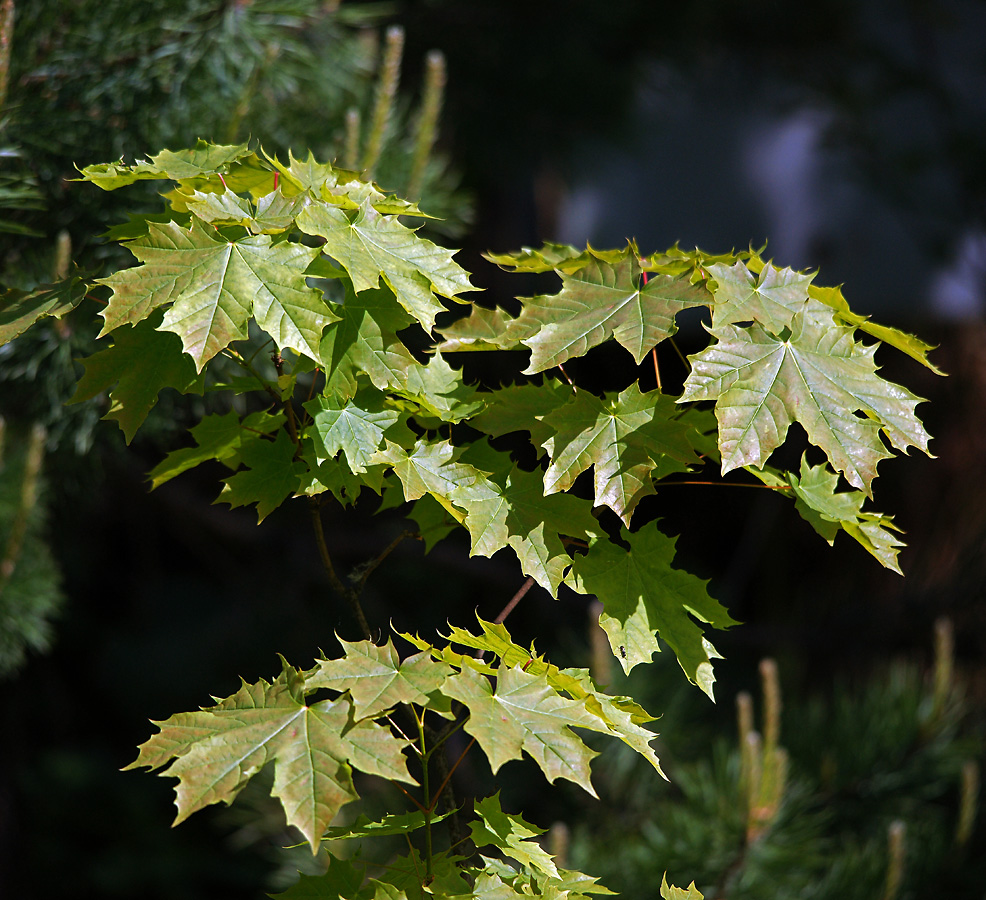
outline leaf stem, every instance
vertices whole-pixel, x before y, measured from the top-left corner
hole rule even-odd
[[[661,486],[679,486],[683,485],[698,486],[717,486],[765,489],[776,491],[784,491],[792,489],[791,485],[775,485],[757,484],[736,482],[691,480],[683,480],[681,481],[673,481],[661,482]]]
[[[415,719],[418,725],[422,764],[422,788],[426,806],[424,810],[425,852],[426,882],[430,882],[433,876],[432,867],[432,858],[433,854],[431,820],[432,811],[437,798],[432,798],[430,794],[429,780],[430,758],[431,750],[427,749],[424,723],[423,719],[424,711],[419,714],[415,711]]]

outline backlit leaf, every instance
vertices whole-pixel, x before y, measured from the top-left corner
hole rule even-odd
[[[258,522],[262,520],[289,496],[295,493],[305,469],[304,463],[294,460],[295,446],[287,432],[282,430],[278,432],[275,441],[264,440],[252,441],[239,448],[238,458],[247,468],[224,480],[224,488],[215,502],[227,502],[232,508],[253,504],[257,505]]]
[[[298,218],[298,225],[304,232],[325,238],[323,250],[335,259],[348,271],[357,292],[378,287],[382,276],[403,307],[429,332],[434,325],[435,315],[445,310],[436,295],[451,298],[462,292],[475,289],[470,283],[466,272],[452,260],[452,253],[421,237],[398,221],[396,216],[381,215],[367,201],[354,214],[326,205],[309,206]]]
[[[641,393],[635,382],[618,396],[601,399],[586,391],[579,391],[543,418],[543,423],[555,433],[543,445],[550,455],[551,463],[544,475],[544,491],[546,495],[568,490],[583,471],[594,467],[595,506],[607,505],[628,524],[634,509],[641,498],[655,492],[651,472],[665,459],[674,463],[663,466],[662,473],[687,470],[689,464],[699,461],[689,437],[690,425],[676,421],[677,408],[672,398],[657,392]]]
[[[640,284],[640,270],[633,247],[629,247],[612,263],[595,253],[587,265],[572,274],[562,274],[563,286],[559,294],[526,299],[522,314],[517,319],[518,327],[532,321],[541,324],[534,336],[524,338],[522,342],[532,350],[530,365],[525,371],[531,374],[559,365],[612,337],[631,353],[638,364],[651,349],[675,331],[674,318],[680,310],[709,303],[709,294],[702,285],[692,285],[688,279],[659,275],[652,278],[646,286]]]
[[[590,778],[589,763],[596,754],[570,728],[578,726],[594,729],[597,722],[581,703],[562,697],[548,683],[544,676],[529,675],[519,667],[501,667],[497,672],[495,688],[488,678],[468,668],[448,678],[442,692],[465,704],[471,713],[464,729],[477,739],[487,756],[494,774],[509,760],[520,759],[525,751],[535,760],[550,782],[562,778],[575,782],[595,797]]]
[[[288,823],[299,829],[315,852],[323,832],[341,807],[357,797],[352,782],[352,768],[412,783],[401,751],[406,744],[375,723],[365,722],[345,730],[351,713],[348,699],[326,700],[308,706],[299,699],[286,674],[272,683],[243,684],[236,694],[207,709],[177,715],[157,724],[161,731],[142,745],[138,758],[128,768],[145,766],[154,769],[171,763],[162,774],[180,779],[176,789],[177,823],[206,806],[218,802],[230,803],[250,778],[270,762],[274,764],[273,794],[281,801]]]
[[[853,341],[852,328],[837,325],[830,310],[810,300],[804,311],[795,314],[788,337],[773,336],[756,324],[744,329],[731,324],[713,332],[719,341],[691,358],[692,368],[679,401],[716,400],[722,474],[743,465],[763,466],[773,450],[783,442],[790,423],[797,421],[805,428],[810,441],[824,450],[835,469],[844,473],[850,484],[869,493],[879,460],[892,456],[879,438],[881,429],[896,449],[916,446],[926,452],[929,436],[913,411],[920,399],[902,387],[880,378],[873,358],[876,347],[867,347]]]
[[[721,605],[707,594],[706,582],[687,572],[673,567],[675,540],[665,535],[652,524],[635,533],[623,532],[622,538],[628,545],[628,550],[606,539],[601,539],[592,544],[586,554],[575,559],[570,580],[577,591],[596,595],[604,608],[599,620],[616,657],[626,673],[639,663],[651,662],[652,654],[659,651],[658,635],[671,647],[687,677],[712,697],[714,678],[711,661],[719,655],[705,637],[695,618],[716,628],[726,628],[736,623]]]
[[[310,689],[323,687],[341,691],[349,690],[352,697],[356,718],[374,717],[400,703],[426,705],[429,694],[439,689],[453,669],[431,659],[429,654],[420,653],[401,661],[391,640],[381,647],[368,641],[350,643],[340,640],[345,652],[344,658],[318,660],[317,671],[309,675],[307,683]]]
[[[28,291],[12,288],[0,292],[0,345],[7,343],[25,331],[39,319],[46,316],[61,317],[76,307],[86,295],[88,286],[78,273],[68,279],[50,284],[42,284]]]
[[[133,324],[147,317],[154,308],[170,304],[159,329],[175,332],[200,371],[209,360],[235,340],[245,340],[250,316],[274,339],[279,349],[290,349],[317,360],[323,327],[338,318],[316,290],[306,286],[304,271],[320,251],[287,241],[272,245],[269,235],[256,235],[237,241],[227,241],[194,218],[188,230],[176,223],[148,223],[148,234],[126,244],[143,265],[121,271],[100,282],[113,288],[113,294],[104,312],[104,335],[124,324]]]

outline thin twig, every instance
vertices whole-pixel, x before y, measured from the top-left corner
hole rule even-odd
[[[452,775],[464,758],[475,742],[475,737],[472,737],[454,764],[448,772],[439,788],[438,788],[432,801],[432,809],[437,803],[439,798],[442,794]]]
[[[405,530],[394,539],[377,557],[366,564],[363,568],[362,573],[355,585],[355,589],[358,594],[361,594],[369,577],[375,570],[400,543],[409,538],[420,539],[420,533],[409,530]]]
[[[718,481],[683,480],[681,481],[662,481],[660,486],[676,486],[685,485],[738,487],[747,488],[765,489],[777,491],[784,491],[793,489],[791,485],[772,485]]]
[[[496,618],[493,624],[501,624],[524,596],[531,588],[534,584],[534,578],[529,575],[524,583],[507,604]]]
[[[372,641],[372,634],[359,601],[359,596],[357,592],[346,587],[337,576],[329,554],[325,538],[320,512],[317,501],[313,499],[309,508],[321,561],[328,576],[331,587],[349,606],[352,613],[363,636],[367,641]]]

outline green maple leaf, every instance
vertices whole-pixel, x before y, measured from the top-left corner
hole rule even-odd
[[[341,451],[345,453],[350,468],[355,475],[365,472],[370,460],[383,442],[383,434],[401,418],[400,413],[396,410],[384,407],[382,397],[378,392],[364,391],[352,399],[341,402],[334,396],[320,396],[305,404],[304,408],[311,414],[313,436],[317,452],[327,458],[333,458]]]
[[[882,342],[894,347],[917,361],[938,375],[945,374],[927,359],[927,354],[936,348],[911,334],[873,322],[866,317],[852,312],[839,287],[820,287],[813,285],[808,288],[808,296],[823,303],[836,311],[837,318],[846,324],[863,330]]]
[[[144,320],[131,327],[119,327],[112,335],[113,343],[84,359],[85,370],[69,403],[82,402],[108,390],[112,406],[104,418],[117,420],[128,444],[157,401],[160,390],[173,388],[183,393],[202,391],[202,382],[191,359],[183,351],[178,336],[154,330],[160,319],[160,315],[153,315],[151,319]]]
[[[621,252],[618,262],[609,262],[593,251],[593,258],[582,268],[571,274],[562,274],[563,288],[558,294],[527,299],[516,328],[535,321],[541,326],[533,336],[523,338],[522,343],[532,349],[530,365],[524,372],[531,374],[559,365],[612,337],[630,352],[638,364],[654,346],[675,332],[674,316],[683,309],[709,303],[709,294],[702,285],[694,285],[686,278],[657,275],[644,288],[639,285],[640,269],[632,246]]]
[[[355,396],[359,376],[364,373],[378,390],[391,390],[403,385],[409,369],[419,365],[397,335],[398,331],[408,326],[413,320],[397,302],[391,290],[364,291],[357,295],[347,292],[345,302],[337,309],[341,320],[330,325],[325,330],[320,348],[320,355],[326,368],[326,394],[333,394],[341,401]]]
[[[272,414],[266,411],[254,413],[241,420],[235,410],[223,415],[218,414],[207,416],[189,430],[197,446],[183,448],[170,452],[148,475],[152,490],[205,461],[212,460],[227,461],[234,457],[244,441],[259,440],[259,435],[268,434],[281,426],[286,419],[283,413]]]
[[[39,285],[28,291],[12,288],[0,292],[0,345],[7,343],[25,331],[39,319],[46,316],[60,318],[72,310],[85,298],[88,287],[81,274],[75,274],[67,279],[55,283]]]
[[[381,192],[375,184],[361,180],[360,173],[317,161],[312,153],[304,161],[296,159],[289,149],[287,166],[274,157],[266,157],[283,177],[285,183],[296,191],[305,192],[342,209],[356,210],[367,200],[378,213],[392,215],[404,214],[427,218],[432,218],[419,209],[415,203]]]
[[[323,832],[342,806],[357,798],[352,779],[352,768],[413,784],[402,752],[406,744],[378,725],[366,719],[348,728],[352,712],[348,699],[328,700],[308,705],[303,702],[303,676],[287,669],[275,682],[243,683],[239,691],[210,708],[176,715],[156,724],[161,730],[142,745],[137,759],[126,768],[146,767],[154,769],[170,764],[162,774],[180,779],[176,788],[177,824],[196,811],[217,802],[231,803],[250,778],[269,763],[275,764],[272,794],[280,800],[289,824],[298,828],[315,852]]]
[[[407,368],[403,383],[392,385],[395,393],[412,400],[420,406],[424,414],[435,417],[442,422],[454,423],[470,417],[484,406],[482,399],[477,399],[477,389],[464,383],[461,372],[448,365],[437,351],[426,365],[414,364]]]
[[[503,268],[516,272],[530,272],[537,273],[558,270],[576,270],[585,266],[591,259],[591,250],[581,250],[569,245],[547,242],[539,249],[523,247],[518,251],[503,254],[483,253],[483,257]]]
[[[714,290],[713,328],[718,329],[727,324],[751,320],[760,323],[769,333],[778,334],[785,328],[790,328],[794,317],[804,306],[808,296],[807,292],[814,275],[800,273],[788,268],[782,269],[766,264],[756,279],[743,262],[739,261],[730,267],[720,264],[708,265],[707,270],[718,285]]]
[[[305,270],[320,251],[290,242],[272,243],[269,235],[257,235],[229,242],[194,219],[187,229],[172,221],[164,224],[149,222],[147,235],[126,244],[143,265],[116,273],[100,282],[114,289],[105,311],[103,335],[125,324],[133,324],[147,317],[153,309],[170,304],[160,328],[177,334],[200,372],[206,363],[234,340],[246,339],[250,316],[273,338],[280,349],[292,349],[317,361],[322,329],[338,318],[323,299],[320,292],[306,286]]]
[[[545,831],[533,826],[518,815],[503,813],[498,792],[491,796],[475,802],[474,809],[480,820],[470,822],[471,836],[477,847],[495,846],[507,856],[532,869],[537,870],[553,878],[559,878],[559,872],[552,858],[534,839]]]
[[[522,349],[520,345],[522,339],[533,336],[541,325],[535,322],[522,323],[499,308],[491,309],[473,305],[471,313],[438,330],[445,339],[435,348],[440,352],[481,351]]]
[[[385,449],[376,454],[372,461],[391,465],[402,483],[406,500],[415,500],[427,494],[431,495],[459,522],[464,521],[471,502],[494,499],[497,495],[496,487],[489,480],[486,474],[474,466],[457,461],[458,452],[448,441],[434,443],[423,439],[417,443],[411,452],[388,440]]]
[[[224,502],[234,508],[256,503],[259,523],[289,496],[295,493],[306,470],[305,463],[294,460],[295,446],[287,432],[282,430],[278,432],[274,441],[263,439],[249,442],[241,446],[235,457],[248,468],[224,480],[224,488],[215,502]]]
[[[426,823],[425,815],[421,810],[400,814],[386,814],[380,821],[374,822],[361,813],[350,825],[328,828],[324,835],[325,840],[348,840],[380,836],[409,834],[424,827]],[[442,813],[432,812],[428,821],[433,825],[444,820],[457,810],[448,810]]]
[[[831,311],[811,300],[804,310],[794,316],[789,337],[774,336],[755,324],[746,329],[728,325],[713,332],[718,342],[691,358],[692,368],[679,401],[716,400],[722,474],[743,465],[763,466],[773,450],[783,442],[789,425],[796,420],[803,426],[811,442],[825,451],[835,470],[843,472],[850,484],[869,493],[879,460],[892,456],[880,439],[881,430],[898,451],[914,445],[926,452],[930,437],[913,411],[920,399],[902,387],[878,377],[874,357],[876,346],[867,347],[853,341],[853,328],[836,325]]]
[[[539,472],[527,472],[514,466],[504,477],[493,476],[489,481],[497,492],[494,496],[474,498],[465,504],[467,515],[464,523],[472,539],[471,555],[491,556],[506,545],[513,548],[524,572],[555,596],[572,562],[563,537],[587,540],[599,531],[598,525],[584,500],[564,494],[544,497],[542,479]]]
[[[503,667],[519,666],[533,675],[543,675],[553,689],[585,704],[585,709],[597,719],[594,730],[620,739],[649,762],[661,776],[665,777],[656,754],[650,745],[657,735],[640,726],[655,719],[630,698],[609,695],[597,689],[587,669],[560,669],[536,654],[534,648],[526,649],[514,643],[505,627],[499,623],[490,623],[477,616],[483,633],[477,636],[453,625],[447,638],[454,643],[492,653],[501,659]],[[411,641],[420,648],[425,649],[423,642]],[[446,653],[430,648],[433,653]]]
[[[381,215],[366,200],[355,214],[324,205],[310,206],[298,217],[298,226],[304,232],[325,238],[324,250],[349,272],[356,293],[378,287],[381,276],[402,305],[428,332],[433,328],[435,315],[445,310],[436,295],[454,299],[461,291],[474,290],[465,271],[452,260],[452,253],[422,238],[398,221],[396,216]]]
[[[464,729],[480,743],[495,775],[508,760],[520,759],[525,751],[535,760],[550,782],[563,778],[574,782],[596,797],[590,778],[589,763],[597,754],[571,731],[571,727],[597,728],[597,719],[585,709],[585,703],[563,697],[549,684],[544,676],[531,675],[518,667],[501,667],[497,672],[495,689],[490,680],[472,669],[465,669],[448,678],[442,690],[444,694],[465,704],[471,713]]]
[[[219,172],[228,172],[233,164],[255,156],[246,143],[239,145],[215,145],[199,139],[195,148],[178,151],[163,150],[149,161],[141,160],[132,165],[125,165],[121,162],[93,165],[80,170],[81,180],[88,181],[107,191],[131,184],[139,180],[156,179],[180,180],[210,175]]]
[[[602,538],[593,543],[586,554],[575,559],[569,581],[580,593],[595,594],[604,607],[599,619],[616,657],[627,674],[637,664],[651,661],[653,653],[660,651],[658,635],[671,647],[687,677],[712,698],[714,678],[711,662],[718,654],[692,616],[719,629],[736,624],[723,607],[707,593],[706,582],[683,570],[672,567],[676,540],[661,533],[653,524],[633,534],[623,530],[622,537],[629,550]]]
[[[343,860],[329,854],[327,871],[317,876],[302,874],[297,882],[286,890],[276,895],[268,895],[278,900],[369,900],[371,893],[362,887],[365,877],[365,866],[350,860]]]
[[[440,688],[452,670],[449,666],[432,660],[429,654],[423,652],[401,661],[391,640],[381,647],[368,641],[351,643],[340,640],[345,652],[344,658],[318,661],[317,669],[308,675],[307,684],[310,689],[322,687],[340,691],[350,690],[357,719],[373,717],[401,703],[425,706],[429,699],[428,695]]]
[[[836,492],[838,476],[823,465],[811,467],[803,456],[799,475],[790,472],[778,473],[771,471],[749,470],[768,485],[790,487],[796,499],[795,506],[800,515],[831,545],[839,531],[844,531],[859,543],[885,567],[903,575],[897,561],[898,552],[904,545],[893,532],[901,533],[893,523],[893,517],[878,513],[861,511],[867,496],[859,491]]]
[[[554,435],[542,443],[552,460],[544,476],[544,493],[548,495],[568,490],[583,471],[594,467],[595,506],[608,505],[627,525],[639,500],[655,491],[651,474],[662,462],[662,475],[672,471],[686,471],[690,463],[698,462],[690,435],[691,427],[674,419],[678,411],[672,398],[657,392],[641,393],[635,382],[618,396],[601,399],[586,391],[580,391],[542,418]]]
[[[289,198],[284,196],[280,189],[273,190],[259,198],[255,209],[249,201],[227,188],[221,192],[202,192],[194,190],[179,204],[200,219],[211,224],[241,225],[254,234],[264,233],[271,234],[281,233],[292,227],[296,218],[311,201],[309,194],[299,194]]]
[[[517,431],[529,431],[534,444],[540,447],[553,435],[554,430],[543,422],[544,418],[573,397],[572,388],[557,381],[546,380],[540,386],[530,383],[499,388],[487,402],[485,409],[470,418],[469,424],[483,432],[494,437]]]
[[[669,885],[666,877],[666,873],[664,873],[660,890],[660,895],[663,900],[704,900],[704,896],[696,887],[693,880],[687,889]]]

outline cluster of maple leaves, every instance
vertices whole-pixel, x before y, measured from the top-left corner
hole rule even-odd
[[[107,344],[87,359],[75,401],[109,392],[110,412],[130,441],[165,388],[256,395],[262,401],[207,416],[190,431],[196,444],[173,451],[149,474],[154,488],[209,459],[231,468],[219,498],[233,506],[255,504],[260,520],[290,497],[330,494],[349,505],[366,489],[382,496],[381,509],[405,504],[428,547],[459,526],[469,531],[472,553],[489,556],[509,546],[526,574],[555,596],[563,583],[602,602],[601,624],[624,671],[648,661],[666,641],[689,679],[712,696],[714,648],[702,629],[735,624],[699,578],[673,566],[675,542],[652,522],[633,530],[633,512],[661,481],[712,462],[725,474],[739,467],[792,497],[799,513],[829,542],[844,530],[884,565],[896,569],[899,543],[891,517],[863,509],[880,460],[913,446],[927,452],[929,437],[914,411],[921,398],[879,376],[874,356],[878,343],[857,340],[860,330],[927,365],[928,344],[852,313],[839,290],[813,286],[813,275],[777,268],[752,251],[715,256],[678,248],[644,257],[633,243],[612,252],[554,244],[488,258],[513,272],[556,272],[562,284],[555,294],[522,299],[519,315],[471,304],[461,296],[475,288],[451,254],[400,221],[426,213],[344,169],[289,156],[287,164],[248,147],[201,144],[190,150],[82,169],[82,178],[110,191],[148,178],[171,182],[164,214],[138,217],[110,231],[141,263],[95,283],[110,291],[102,313]],[[415,640],[421,652],[401,662],[392,646],[346,645],[345,655],[304,672],[288,667],[276,682],[248,685],[213,709],[173,716],[143,748],[135,765],[163,766],[178,779],[179,817],[234,794],[268,760],[275,763],[274,793],[314,848],[341,805],[354,798],[351,768],[408,782],[404,752],[410,743],[381,722],[396,704],[447,716],[454,700],[470,710],[466,726],[495,769],[526,751],[552,780],[564,776],[591,790],[587,763],[593,754],[570,729],[574,726],[616,735],[659,767],[641,723],[650,719],[629,700],[602,695],[584,672],[559,671],[485,624],[481,639],[454,628],[452,643],[496,653],[499,667]],[[707,307],[710,345],[692,357],[680,397],[630,384],[621,392],[598,396],[549,374],[609,339],[620,343],[638,363],[676,332],[675,315],[692,307]],[[64,284],[8,297],[0,338],[9,339],[43,315],[64,315],[90,289],[78,275]],[[446,359],[457,352],[529,349],[529,364],[515,383],[493,389],[468,385]],[[782,472],[767,463],[796,421],[829,463]],[[443,329],[424,363],[405,340],[416,327],[434,341],[436,315],[465,303],[469,313]],[[531,440],[524,464],[494,440],[512,432]],[[577,479],[592,468],[592,498],[571,491]],[[622,520],[608,529],[598,516],[605,507]],[[311,704],[306,696],[321,689],[337,695]]]

